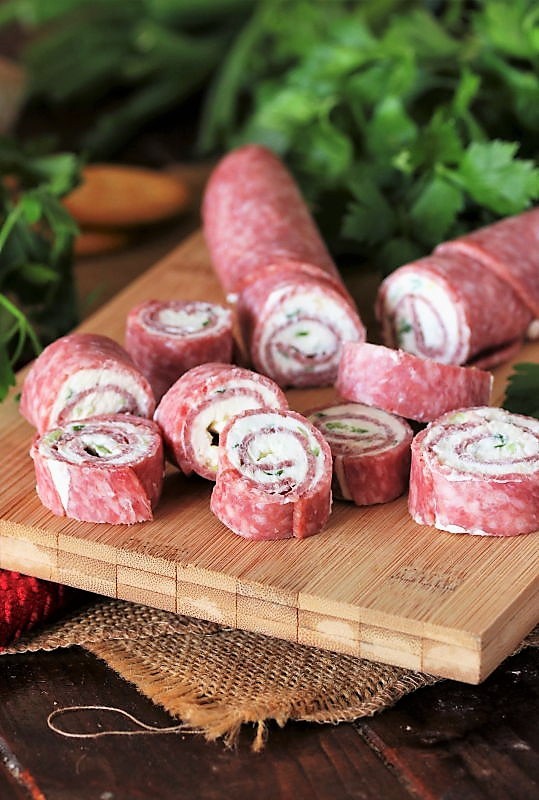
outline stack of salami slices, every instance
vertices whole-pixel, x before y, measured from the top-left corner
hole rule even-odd
[[[527,332],[529,336],[538,329],[539,307],[539,207],[530,211],[504,220],[438,246],[432,255],[401,267],[391,274],[380,286],[377,304],[377,315],[381,324],[384,342],[389,346],[400,348],[414,354],[448,364],[473,364],[485,368],[490,368],[512,357],[519,348]]]
[[[203,204],[204,232],[216,273],[230,300],[237,301],[238,316],[245,344],[255,369],[270,377],[283,387],[308,387],[331,385],[335,379],[343,342],[365,340],[364,326],[293,179],[279,159],[268,150],[260,146],[248,145],[227,155],[216,168],[207,186]]]

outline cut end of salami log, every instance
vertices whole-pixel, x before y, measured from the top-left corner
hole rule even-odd
[[[125,347],[135,364],[150,382],[157,402],[179,377],[193,367],[208,362],[231,362],[233,352],[232,317],[230,311],[220,305],[197,301],[166,301],[148,300],[132,309],[127,317]]]
[[[449,410],[485,404],[489,402],[493,379],[491,373],[471,367],[459,367],[417,357],[403,351],[366,343],[345,343],[336,384],[337,393],[346,400],[364,403],[418,422],[430,422]]]
[[[288,403],[284,394],[278,386],[268,378],[243,368],[219,363],[210,363],[195,367],[184,374],[163,397],[155,414],[155,419],[162,430],[169,457],[187,475],[195,473],[210,480],[216,480],[219,453],[219,439],[225,425],[231,418],[244,411],[264,407],[279,409],[288,409]]]
[[[531,312],[511,287],[494,272],[485,267],[480,261],[455,250],[434,254],[399,268],[384,280],[378,292],[376,313],[382,328],[382,336],[386,345],[400,348],[415,355],[448,364],[463,364],[472,360],[493,366],[507,359],[510,352],[523,340],[532,318]]]
[[[447,413],[416,436],[412,444],[412,464],[410,481],[409,510],[415,521],[450,532],[500,536],[512,536],[539,531],[539,423],[537,419],[510,413],[500,408],[478,407]]]
[[[24,382],[21,397],[20,410],[24,417],[42,433],[53,427],[74,419],[81,419],[102,414],[127,413],[143,417],[152,417],[155,407],[155,400],[150,384],[135,366],[130,356],[121,346],[108,337],[89,333],[74,333],[60,338],[44,349],[32,366]]]
[[[38,495],[42,503],[55,514],[87,522],[118,524],[131,524],[153,519],[153,510],[160,497],[164,474],[164,460],[162,439],[157,425],[152,421],[123,414],[102,416],[70,422],[36,437],[31,448],[31,456],[34,461]]]
[[[308,266],[295,263],[268,269],[240,293],[238,303],[238,315],[243,335],[255,369],[276,381],[280,386],[301,388],[332,385],[336,378],[343,342],[365,340],[365,329],[345,290],[323,273]]]
[[[307,417],[320,431],[330,446],[333,458],[333,495],[340,499],[353,501],[356,505],[361,506],[388,502],[400,496],[407,489],[410,469],[410,446],[413,436],[413,431],[406,421],[382,410],[357,403],[347,403],[317,410],[310,413]]]
[[[331,506],[332,461],[330,448],[321,433],[304,417],[294,412],[261,409],[248,411],[234,418],[223,431],[217,478],[211,499],[211,510],[230,530],[243,537],[256,540],[272,540],[295,537],[304,538],[320,532],[329,517]]]

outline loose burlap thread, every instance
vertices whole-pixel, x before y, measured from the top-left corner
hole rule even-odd
[[[188,726],[211,740],[223,738],[227,745],[234,745],[244,723],[252,723],[257,727],[252,749],[263,748],[269,720],[275,720],[281,727],[289,720],[337,723],[375,714],[410,692],[440,680],[431,675],[317,649],[250,632],[222,627],[216,624],[118,600],[96,602],[40,632],[26,637],[3,652],[9,654],[47,650],[79,645],[101,658],[142,693]],[[538,627],[523,644],[539,646]]]

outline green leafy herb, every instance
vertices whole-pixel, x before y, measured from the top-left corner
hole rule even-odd
[[[507,444],[506,437],[502,434],[494,434],[494,438],[498,441],[498,444],[495,444],[494,447],[495,449],[503,447]]]
[[[84,429],[85,427],[85,425],[81,424],[76,424],[78,425],[73,425],[72,428],[73,431],[78,432]]]
[[[512,412],[535,417],[539,419],[539,363],[523,362],[514,365],[514,372],[510,375],[503,405],[503,407]]]
[[[208,151],[254,141],[268,146],[284,158],[294,171],[334,252],[358,253],[365,263],[379,266],[384,272],[430,251],[437,243],[504,216],[521,212],[539,198],[539,171],[535,160],[539,127],[539,41],[534,0],[493,1],[464,6],[459,0],[433,4],[414,0],[315,3],[304,0],[261,0],[218,70],[206,103],[199,139],[200,149]]]
[[[78,228],[61,203],[61,197],[78,183],[80,163],[72,154],[44,155],[35,149],[18,147],[11,139],[0,137],[0,400],[4,399],[10,385],[15,384],[14,369],[40,351],[42,345],[64,333],[75,324],[77,316],[71,268],[73,238]]]
[[[318,457],[320,453],[320,448],[316,446],[311,449],[311,452],[313,456]]]
[[[296,331],[294,335],[297,337],[304,337],[309,335],[309,331],[303,330],[299,330],[301,331]]]

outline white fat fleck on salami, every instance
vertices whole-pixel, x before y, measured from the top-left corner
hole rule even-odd
[[[69,376],[62,386],[52,409],[50,418],[53,425],[62,417],[64,410],[69,407],[68,419],[80,419],[105,413],[114,413],[126,410],[126,397],[130,398],[130,402],[135,404],[136,408],[130,409],[135,413],[146,414],[148,410],[148,396],[134,375],[124,372],[116,372],[112,369],[86,369],[80,370]]]
[[[50,458],[46,461],[51,477],[52,481],[61,501],[63,508],[67,513],[69,500],[70,484],[70,473],[67,463]]]
[[[454,300],[446,290],[442,281],[437,281],[432,277],[409,270],[395,273],[388,282],[381,312],[384,339],[387,343],[419,356],[434,359],[442,363],[460,363],[467,358],[471,330],[462,324],[462,316],[456,306]]]
[[[425,446],[435,454],[440,464],[454,470],[453,480],[459,480],[459,472],[464,480],[471,474],[485,475],[502,479],[506,476],[517,475],[531,475],[537,472],[539,457],[539,420],[512,414],[501,409],[493,408],[484,408],[460,411],[451,415],[446,415],[443,427],[436,424],[432,425],[425,439]]]
[[[322,477],[324,470],[324,463],[318,442],[307,427],[296,419],[261,411],[259,414],[238,418],[230,428],[227,440],[227,451],[229,460],[240,473],[255,480],[262,485],[278,484],[293,489],[307,479],[313,463],[314,469],[310,478],[311,484],[315,484]]]
[[[355,341],[359,337],[353,314],[346,314],[343,306],[321,288],[313,288],[300,295],[287,298],[286,288],[276,290],[268,299],[266,308],[271,310],[267,317],[260,342],[259,355],[264,370],[269,374],[279,373],[293,375],[297,370],[301,373],[307,370],[315,374],[319,371],[324,373],[337,367],[342,341]]]
[[[527,330],[526,335],[529,340],[539,340],[539,319],[534,319],[530,324]]]

